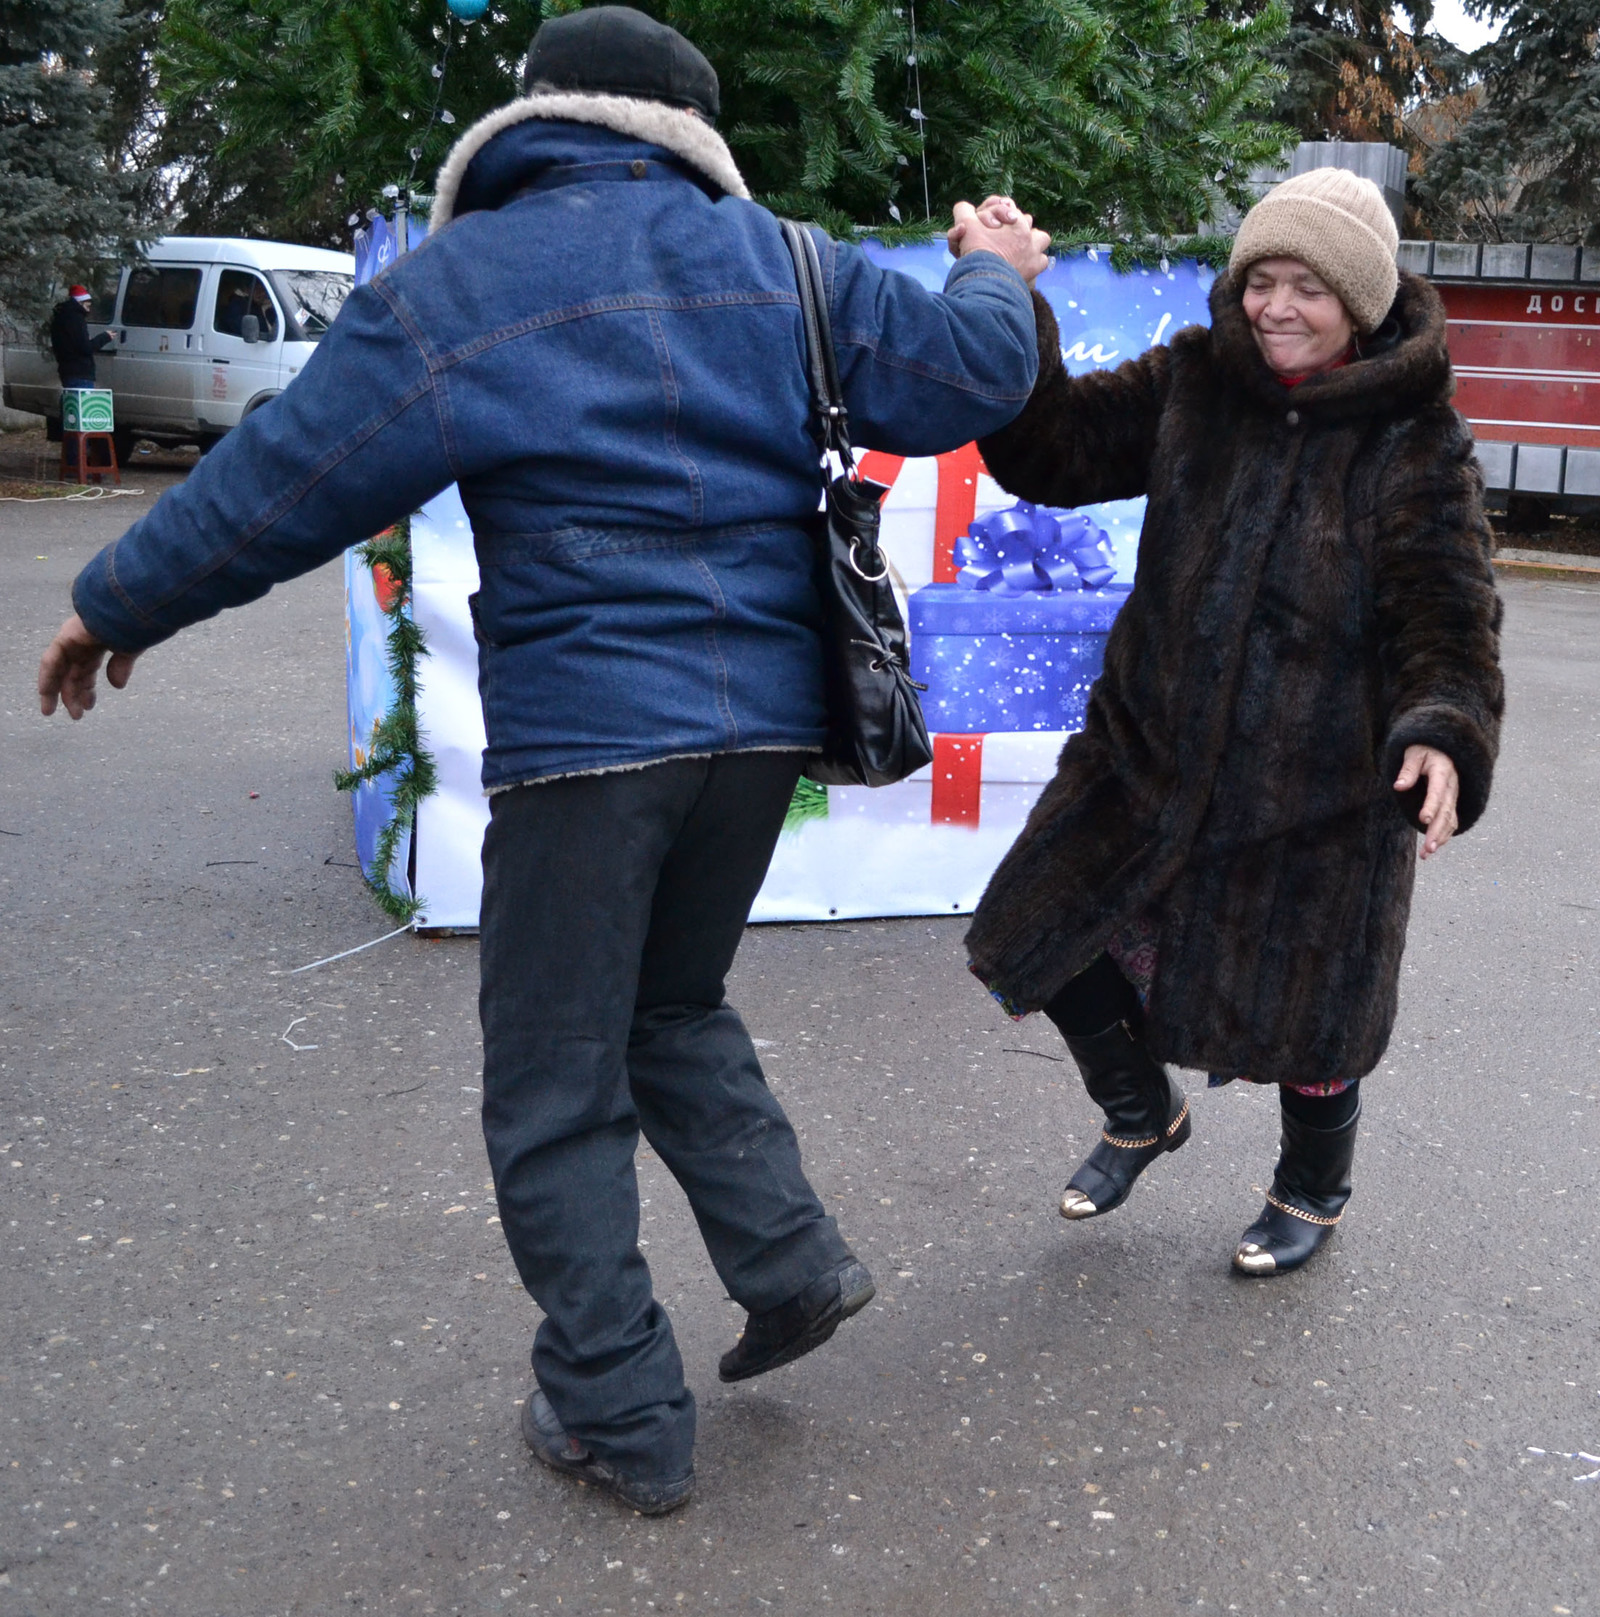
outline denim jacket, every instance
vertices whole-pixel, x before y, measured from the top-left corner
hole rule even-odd
[[[711,128],[659,103],[547,94],[511,104],[468,132],[441,174],[432,235],[373,282],[355,291],[298,379],[235,430],[74,582],[74,606],[93,634],[118,650],[141,650],[320,564],[457,482],[473,529],[482,585],[473,600],[487,738],[483,780],[488,790],[555,775],[629,767],[675,756],[818,747],[824,734],[819,625],[808,519],[818,506],[819,476],[793,267],[774,216],[749,200],[726,147]],[[1024,282],[998,255],[977,252],[954,265],[942,295],[874,265],[858,248],[819,238],[851,428],[856,444],[916,456],[945,451],[1005,425],[1027,400],[1036,372],[1035,322]]]

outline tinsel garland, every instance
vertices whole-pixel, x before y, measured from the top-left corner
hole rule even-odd
[[[372,869],[363,876],[381,908],[398,921],[409,922],[423,908],[423,898],[396,891],[388,878],[401,837],[413,828],[418,804],[437,788],[436,762],[421,742],[416,706],[418,661],[428,653],[425,638],[410,614],[412,570],[409,518],[357,548],[357,555],[372,571],[378,604],[391,624],[387,637],[387,660],[395,695],[388,710],[375,727],[365,762],[357,769],[335,771],[334,782],[338,791],[353,791],[360,785],[392,774],[391,799],[394,813],[378,837]]]

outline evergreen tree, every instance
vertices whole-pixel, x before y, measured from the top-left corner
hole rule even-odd
[[[184,217],[186,227],[234,230],[349,248],[348,213],[377,204],[385,185],[429,182],[461,126],[516,95],[519,64],[540,18],[539,0],[498,0],[482,20],[467,27],[452,17],[443,0],[167,0],[154,67],[171,127],[162,140],[162,157],[179,171],[170,206]]]
[[[164,106],[157,58],[167,13],[164,0],[135,6],[126,14],[121,38],[105,56],[100,75],[111,99],[106,141],[109,158],[121,170],[139,176],[141,197],[148,212],[168,231],[202,235],[270,237],[288,232],[308,241],[348,248],[349,235],[341,196],[327,195],[320,210],[291,207],[285,191],[295,155],[289,143],[235,148],[224,146],[224,131],[203,97]]]
[[[1456,134],[1432,153],[1417,189],[1426,219],[1439,236],[1600,244],[1600,11],[1593,0],[1469,0],[1469,8],[1477,17],[1504,21],[1500,36],[1474,55],[1473,64],[1482,77],[1477,103]]]
[[[1410,144],[1404,122],[1405,110],[1422,96],[1436,93],[1445,86],[1453,48],[1429,32],[1433,0],[1414,0],[1405,7],[1411,28],[1402,27],[1393,5],[1381,0],[1291,0],[1290,26],[1272,54],[1286,76],[1273,112],[1306,140],[1385,141],[1404,146]]]
[[[116,43],[120,28],[116,0],[0,0],[0,318],[30,328],[48,309],[53,283],[89,278],[97,261],[130,253],[141,226],[132,185],[107,164],[102,144],[109,97],[96,72],[105,52]]]
[[[1264,57],[1285,22],[1277,1],[1242,20],[1212,16],[1201,0],[726,0],[646,0],[641,8],[682,29],[714,61],[724,86],[722,128],[755,193],[772,206],[840,229],[864,224],[889,237],[926,232],[956,200],[1012,190],[1063,239],[1181,233],[1247,197],[1247,171],[1280,155],[1286,134],[1267,120],[1278,79]],[[460,125],[516,93],[516,68],[540,17],[534,0],[497,0],[483,20],[464,29],[438,0],[170,0],[157,65],[167,108],[176,119],[210,118],[220,136],[200,163],[221,170],[257,153],[282,166],[284,207],[271,229],[321,240],[343,235],[343,213],[372,205],[385,182],[429,183],[455,131],[434,117],[433,67],[451,39],[442,104]],[[577,9],[578,0],[550,0],[549,13]]]
[[[1279,156],[1286,138],[1265,116],[1277,85],[1263,54],[1283,28],[1284,14],[1276,3],[1243,20],[1209,16],[1202,0],[994,0],[979,6],[959,0],[666,0],[650,9],[691,37],[713,61],[723,84],[723,129],[755,193],[775,209],[818,220],[836,230],[867,224],[888,240],[946,218],[953,201],[1012,191],[1062,240],[1187,233],[1243,199],[1249,169]],[[560,0],[551,10],[577,10],[576,0]]]

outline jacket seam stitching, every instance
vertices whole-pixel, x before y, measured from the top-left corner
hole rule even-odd
[[[387,283],[380,278],[370,283],[419,352],[430,375],[439,368],[439,356],[426,336],[414,322],[409,309]]]
[[[890,350],[880,350],[876,338],[862,334],[845,332],[836,335],[836,341],[863,348],[872,354],[876,362],[943,383],[971,396],[1006,401],[1025,400],[1031,396],[1032,387],[1016,392],[971,385],[969,380],[958,375],[899,355]]]
[[[792,520],[700,528],[692,532],[677,530],[644,534],[623,543],[607,542],[593,549],[577,548],[568,553],[570,559],[580,560],[595,556],[669,550],[696,550],[708,542],[760,534],[801,532],[807,528],[807,518],[798,515]],[[532,554],[506,555],[514,546],[507,541],[526,540],[531,542],[530,550],[543,541],[557,541],[569,535],[615,535],[618,531],[588,526],[529,533],[506,534],[486,533],[479,538],[480,565],[484,567],[511,566],[545,558]]]
[[[682,468],[689,486],[691,526],[699,527],[703,516],[703,491],[698,465],[682,451],[677,439],[676,428],[681,401],[664,328],[659,317],[659,311],[651,310],[648,318],[660,368],[665,408],[663,426],[665,446]]]
[[[730,676],[717,632],[717,624],[727,620],[727,602],[713,571],[697,553],[690,553],[690,563],[703,575],[713,602],[713,621],[706,626],[705,635],[708,651],[715,660],[717,668],[717,705],[725,726],[730,746],[736,746],[738,741],[738,725],[732,709],[730,689]]]
[[[107,557],[106,570],[107,582],[115,595],[123,604],[128,613],[140,622],[156,628],[162,627],[150,616],[140,609],[122,585],[116,574],[116,553],[117,545],[113,544]]]
[[[668,312],[698,312],[738,306],[800,306],[797,292],[765,292],[752,294],[705,294],[690,298],[673,299],[656,296],[618,296],[549,310],[491,332],[464,346],[443,351],[438,355],[437,368],[445,369],[509,341],[560,325],[605,314],[659,311]]]

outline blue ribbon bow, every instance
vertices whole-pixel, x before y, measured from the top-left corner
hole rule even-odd
[[[1021,500],[1013,507],[978,519],[956,540],[955,557],[959,566],[958,583],[966,588],[1006,595],[1099,588],[1115,577],[1116,567],[1108,534],[1080,512],[1056,512]]]

